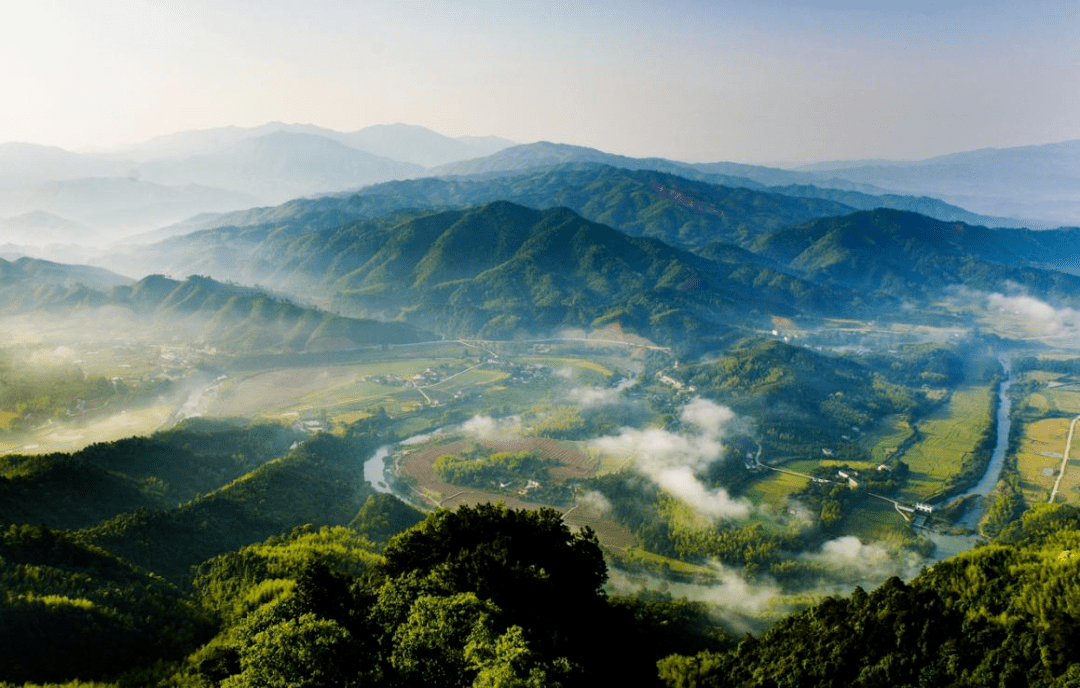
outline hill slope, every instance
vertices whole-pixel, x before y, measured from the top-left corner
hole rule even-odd
[[[76,338],[100,337],[99,341],[125,336],[136,341],[179,341],[211,344],[245,352],[276,351],[333,351],[377,344],[414,342],[432,337],[403,324],[343,317],[299,305],[256,289],[217,282],[208,278],[193,276],[181,282],[155,274],[132,284],[104,270],[22,259],[13,263],[0,260],[0,314],[32,314],[37,320],[52,318],[51,327],[69,330]],[[98,281],[94,289],[77,280]],[[109,288],[105,286],[118,281],[123,283]]]
[[[511,336],[522,331],[546,332],[565,327],[594,327],[613,322],[660,341],[689,341],[688,336],[726,331],[729,326],[761,321],[770,314],[821,309],[849,295],[840,290],[823,290],[755,261],[748,264],[713,262],[651,239],[631,237],[606,226],[590,222],[565,208],[537,211],[504,201],[466,210],[404,213],[325,230],[304,231],[308,224],[214,230],[168,241],[172,253],[214,258],[207,271],[231,268],[230,278],[246,281],[256,278],[288,293],[321,294],[334,311],[406,319],[419,326],[454,335]]]
[[[1077,255],[1080,251],[1080,230],[998,230],[958,223],[945,223],[912,213],[883,209],[824,219],[762,237],[752,248],[816,282],[826,281],[869,292],[910,298],[915,295],[930,296],[943,286],[962,284],[975,290],[1008,291],[1011,285],[1021,284],[1034,295],[1070,302],[1080,290],[1080,277],[1059,270],[1077,271]]]
[[[882,686],[954,685],[975,686],[1068,686],[1080,679],[1080,667],[1070,649],[1080,627],[1080,556],[1080,519],[1074,507],[1044,505],[1029,512],[996,542],[937,564],[907,585],[895,577],[869,594],[859,589],[846,599],[833,598],[782,621],[757,638],[748,638],[728,653],[702,653],[692,657],[670,657],[660,663],[660,674],[668,686]]]

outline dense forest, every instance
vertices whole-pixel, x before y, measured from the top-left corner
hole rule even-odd
[[[685,686],[878,686],[882,685],[1075,686],[1080,666],[1069,652],[1080,622],[1076,549],[1080,543],[1080,512],[1066,505],[1032,510],[991,544],[930,568],[908,584],[894,577],[875,590],[828,599],[754,637],[725,638],[701,605],[657,595],[629,598],[604,594],[607,565],[591,532],[571,533],[554,511],[517,511],[490,505],[438,511],[424,518],[370,501],[365,516],[349,526],[302,527],[209,559],[198,567],[188,593],[62,533],[45,528],[9,527],[3,537],[4,585],[4,678],[10,681],[90,679],[119,680],[118,685],[263,686],[577,686],[617,680],[630,685]],[[384,541],[367,538],[371,522],[389,518],[406,529]]]
[[[908,583],[894,577],[872,590],[829,597],[753,636],[735,636],[714,618],[717,608],[656,592],[617,595],[606,587],[611,567],[592,530],[571,531],[554,509],[518,510],[490,503],[422,513],[387,494],[374,494],[359,474],[358,459],[395,426],[383,415],[358,424],[342,438],[323,435],[304,440],[279,426],[193,419],[166,433],[92,447],[71,456],[6,457],[0,482],[6,507],[1,547],[0,681],[120,686],[574,686],[608,682],[663,686],[1075,685],[1080,667],[1068,651],[1080,625],[1079,575],[1080,511],[1066,504],[1032,507],[988,544],[927,569]],[[714,558],[754,574],[803,582],[813,571],[783,556],[806,545],[749,526],[697,531],[671,515],[679,507],[647,480],[613,473],[589,486],[607,493],[627,524],[636,521],[649,548],[692,562]],[[68,478],[49,480],[59,465],[114,488],[96,506],[71,500]],[[506,462],[535,460],[534,454],[490,454],[458,460],[487,472]],[[49,522],[43,510],[27,518],[25,504],[44,500],[58,507]],[[231,474],[211,470],[231,464]]]

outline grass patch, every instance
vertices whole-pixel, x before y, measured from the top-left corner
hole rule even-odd
[[[875,465],[886,461],[911,434],[911,427],[904,418],[898,415],[890,415],[884,419],[877,426],[860,437],[859,444],[863,449],[869,452]]]
[[[666,574],[673,574],[700,579],[710,579],[714,577],[716,572],[708,567],[664,556],[638,547],[627,549],[622,555],[617,557],[618,561],[631,568],[642,568],[651,572]]]
[[[19,418],[19,414],[13,412],[0,410],[0,431],[5,431],[10,429],[10,423],[15,419]]]
[[[864,541],[871,541],[898,544],[910,537],[910,528],[901,514],[897,512],[892,504],[872,497],[866,497],[859,506],[852,508],[845,518],[841,531],[846,535],[854,535]]]
[[[585,358],[555,357],[533,357],[522,359],[525,362],[545,365],[554,369],[567,366],[601,375],[606,378],[612,376],[613,372],[605,366],[593,360]]]
[[[1022,380],[1037,382],[1036,389],[1017,404],[1025,417],[1056,416],[1026,422],[1016,454],[1016,467],[1020,477],[1021,494],[1028,504],[1047,501],[1061,468],[1071,418],[1080,412],[1080,380],[1070,375],[1040,371],[1028,371]],[[1074,436],[1069,459],[1055,499],[1059,503],[1080,503],[1080,432]]]
[[[605,453],[590,452],[597,463],[596,476],[600,476],[612,473],[616,473],[633,465],[633,458],[627,455],[616,455]]]

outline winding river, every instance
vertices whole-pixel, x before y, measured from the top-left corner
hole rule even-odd
[[[996,441],[990,460],[982,477],[977,484],[957,497],[959,499],[970,497],[979,497],[956,524],[972,531],[976,531],[985,508],[985,499],[999,481],[1009,441],[1011,404],[1008,391],[1013,381],[1010,360],[1007,355],[1003,354],[998,357],[1002,368],[1002,376],[998,389],[997,426]],[[943,559],[970,549],[980,540],[979,535],[949,535],[927,531],[926,535],[937,545],[936,559]]]
[[[1011,402],[1008,391],[1013,381],[1010,361],[1006,354],[998,356],[1002,369],[1002,377],[998,387],[997,423],[996,442],[985,472],[977,484],[957,497],[977,496],[983,498],[976,501],[957,524],[974,532],[985,508],[985,498],[993,489],[999,480],[1003,465],[1011,426],[1010,418]],[[396,445],[385,445],[378,448],[371,457],[364,462],[364,477],[377,491],[392,494],[402,498],[407,497],[394,492],[387,480],[387,461]],[[950,535],[926,531],[926,535],[937,545],[936,559],[943,559],[972,548],[980,539],[978,535]],[[436,433],[426,433],[395,444],[409,444],[427,440]],[[445,432],[445,428],[435,432]]]
[[[363,471],[365,480],[373,486],[376,491],[384,493],[394,494],[386,480],[386,459],[390,456],[391,450],[391,445],[385,445],[378,448],[370,458],[364,462],[364,466]]]
[[[990,461],[982,478],[976,485],[961,495],[960,499],[975,495],[986,497],[998,482],[1001,475],[1001,468],[1005,458],[1005,452],[1009,447],[1010,414],[1012,410],[1012,402],[1009,398],[1009,388],[1012,384],[1012,368],[1007,357],[1003,355],[998,359],[1001,363],[1001,382],[998,388],[998,431],[997,442],[994,446],[994,453],[990,455]],[[978,519],[982,514],[981,509],[973,509],[974,523],[978,523]],[[964,518],[964,522],[968,521],[969,514]],[[971,528],[967,523],[960,524]]]

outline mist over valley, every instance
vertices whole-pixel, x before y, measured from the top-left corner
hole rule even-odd
[[[1071,420],[1080,413],[1080,230],[986,215],[925,193],[945,186],[890,185],[842,167],[798,170],[617,156],[578,146],[443,136],[421,127],[389,126],[344,133],[310,126],[275,124],[188,132],[93,156],[25,146],[4,147],[0,274],[0,578],[4,583],[2,630],[31,629],[0,651],[0,682],[129,681],[152,685],[259,685],[275,672],[364,676],[382,685],[424,685],[441,666],[462,686],[492,674],[505,647],[528,648],[532,670],[507,662],[514,675],[574,685],[616,665],[610,655],[583,653],[581,633],[604,631],[638,652],[624,670],[659,672],[657,685],[676,685],[688,675],[725,686],[720,673],[775,671],[738,660],[748,632],[771,653],[840,604],[856,619],[875,607],[899,614],[946,605],[949,625],[977,627],[1016,663],[1031,659],[1019,647],[1031,636],[1052,652],[1057,625],[1026,601],[1050,594],[1016,571],[1059,581],[1077,531],[1080,473],[1070,455]],[[895,651],[866,655],[864,668],[920,655],[937,675],[970,678],[996,669],[975,650],[953,666],[902,633]],[[1056,685],[1080,664],[1038,658],[1035,685]],[[267,658],[289,643],[329,648],[319,660]],[[1000,595],[957,587],[957,575],[1001,580]],[[449,624],[446,647],[416,629]],[[59,666],[49,651],[62,637],[73,661]],[[417,646],[437,657],[422,667],[408,658]],[[507,580],[545,601],[537,607]]]

